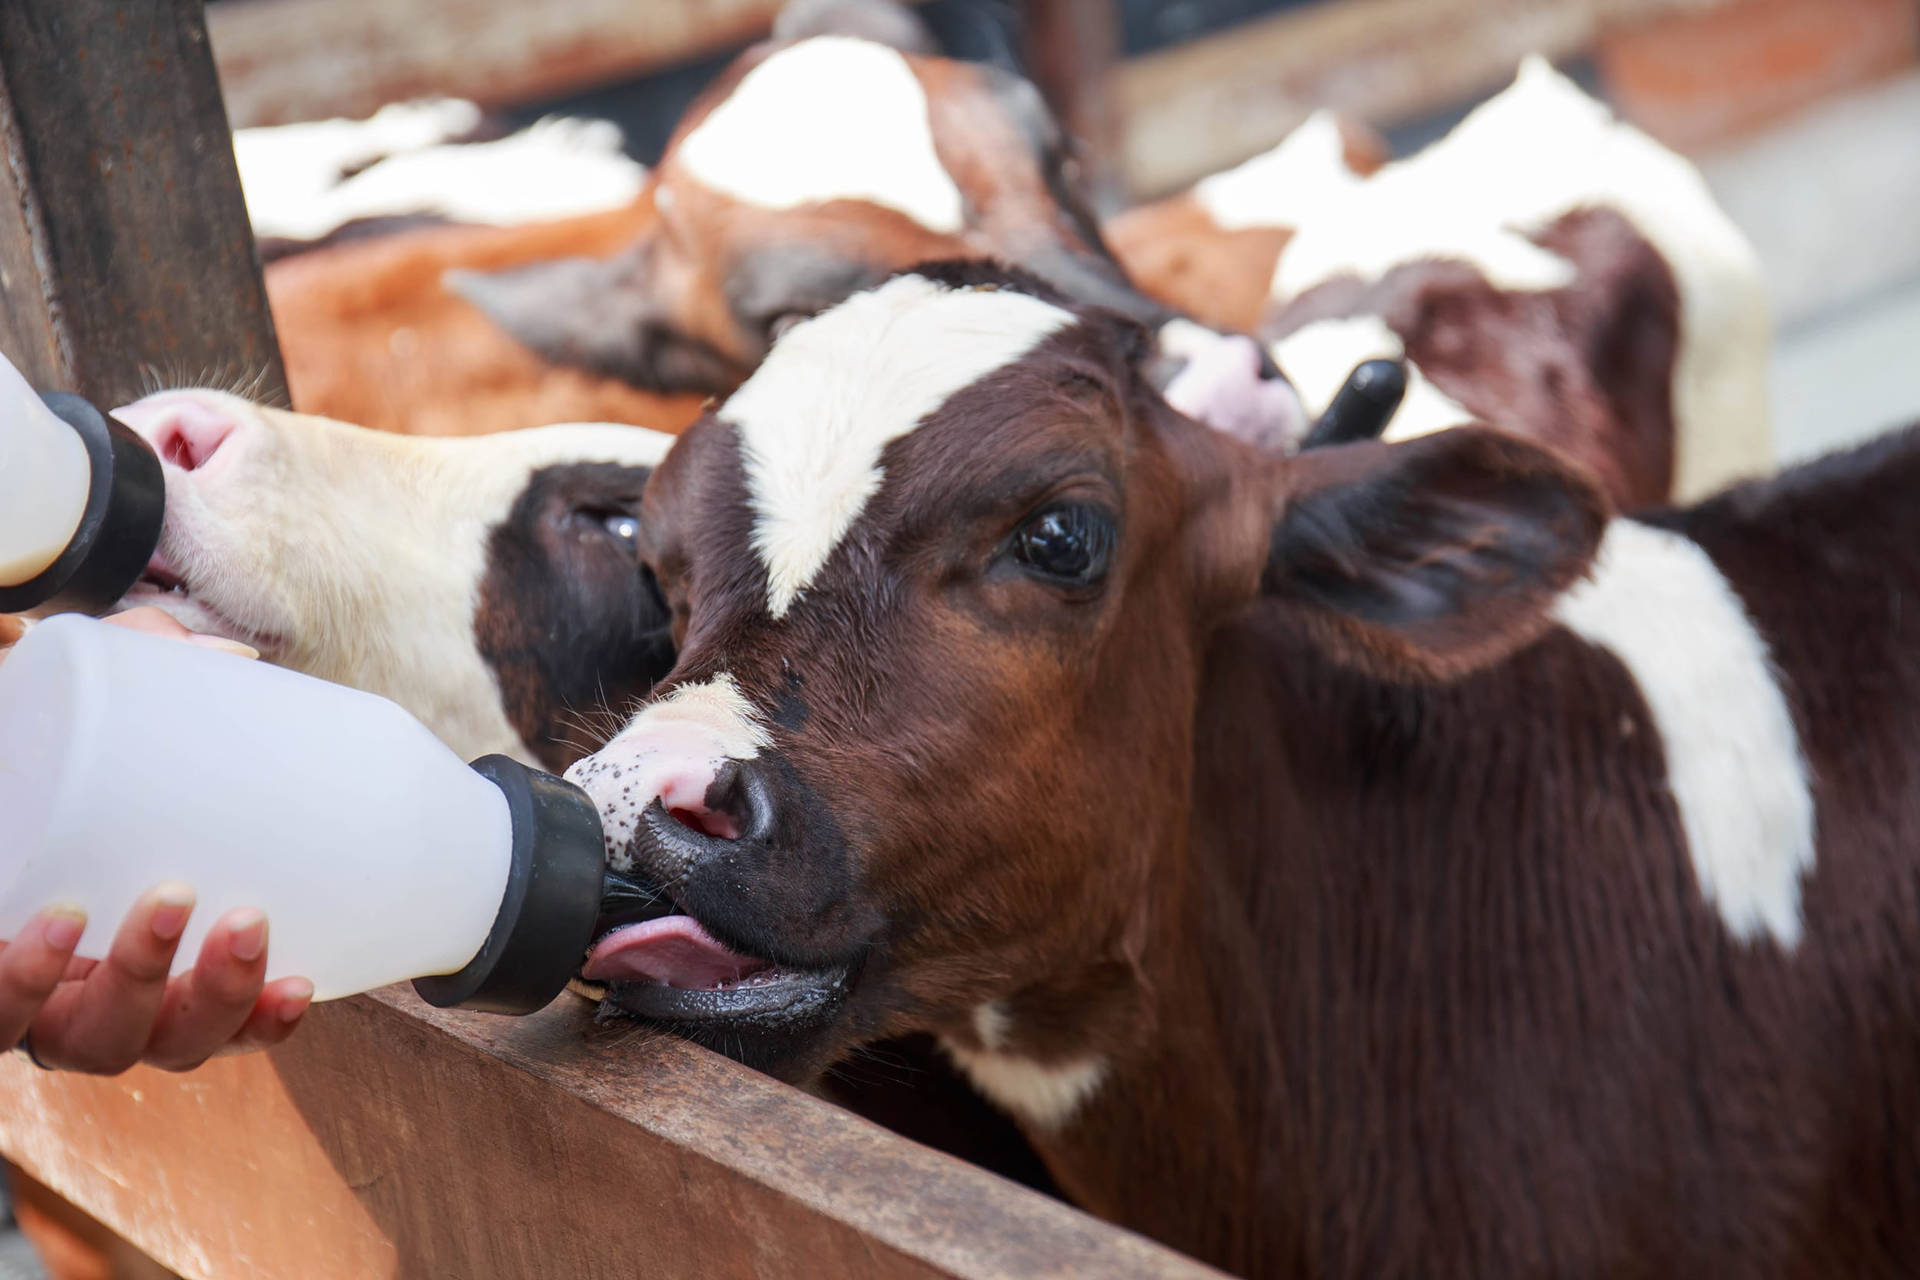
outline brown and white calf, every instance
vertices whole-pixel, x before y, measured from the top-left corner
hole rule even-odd
[[[1622,121],[1537,57],[1524,64],[1513,86],[1481,106],[1441,141],[1360,181],[1318,184],[1321,197],[1279,253],[1264,337],[1312,412],[1336,395],[1348,371],[1365,358],[1405,358],[1410,392],[1386,435],[1395,440],[1474,420],[1552,445],[1587,467],[1617,504],[1627,508],[1699,497],[1732,481],[1770,472],[1773,457],[1768,407],[1771,336],[1768,302],[1754,254],[1691,164]]]
[[[666,148],[649,188],[656,221],[612,259],[574,258],[499,272],[455,272],[448,282],[544,359],[658,391],[729,392],[753,371],[781,330],[914,263],[932,258],[993,259],[1031,271],[1079,301],[1111,307],[1166,332],[1164,380],[1201,351],[1212,351],[1217,377],[1168,387],[1177,403],[1217,425],[1280,443],[1297,443],[1309,426],[1296,396],[1249,338],[1208,332],[1137,289],[1107,246],[1083,193],[1069,146],[1033,84],[1000,68],[914,53],[849,35],[827,34],[761,44],[743,53],[689,109]]]
[[[114,412],[153,444],[164,462],[167,502],[159,553],[122,606],[157,605],[194,630],[245,641],[274,663],[393,698],[464,757],[500,752],[556,770],[598,745],[673,660],[664,606],[638,552],[638,504],[644,486],[670,438],[641,428],[599,424],[562,425],[477,438],[444,440],[397,436],[265,407],[215,391],[162,392]]]
[[[1380,1276],[1912,1274],[1920,1262],[1920,883],[1920,661],[1920,434],[1910,433],[1687,509],[1611,521],[1595,487],[1548,450],[1477,427],[1275,458],[1170,411],[1140,373],[1143,330],[1022,281],[963,265],[922,268],[794,327],[738,393],[681,437],[648,484],[642,525],[681,648],[677,666],[626,730],[569,772],[597,798],[617,865],[667,905],[610,917],[584,968],[617,1010],[803,1079],[876,1037],[928,1031],[1020,1124],[1066,1192],[1085,1207],[1240,1273]]]

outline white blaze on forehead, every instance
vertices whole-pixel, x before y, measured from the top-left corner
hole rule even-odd
[[[835,200],[861,200],[898,211],[936,233],[958,233],[964,226],[964,204],[960,191],[937,157],[924,89],[904,57],[892,48],[848,37],[826,36],[803,41],[770,56],[745,75],[730,95],[681,141],[674,154],[683,171],[704,185],[746,203],[776,209]]]
[[[906,436],[956,392],[1023,356],[1075,320],[1071,312],[1013,290],[954,289],[908,274],[790,329],[748,381],[725,404],[718,415],[738,430],[755,519],[753,545],[768,575],[768,609],[778,619],[819,573],[883,481],[880,455],[888,442]]]
[[[1265,227],[1299,227],[1336,202],[1361,179],[1348,167],[1345,141],[1335,114],[1321,109],[1274,148],[1234,168],[1203,179],[1194,188],[1194,197],[1219,228],[1229,231]]]
[[[587,792],[600,814],[609,857],[618,870],[630,865],[632,836],[641,815],[657,798],[668,808],[700,809],[715,772],[724,761],[754,759],[772,743],[765,721],[728,672],[723,672],[704,682],[682,684],[646,707],[603,748],[570,767],[564,776]]]
[[[1618,657],[1636,680],[1664,744],[1669,781],[1701,892],[1736,938],[1751,941],[1764,934],[1791,948],[1801,935],[1800,880],[1815,864],[1815,815],[1808,772],[1791,714],[1765,644],[1730,585],[1698,544],[1677,534],[1622,519],[1609,526],[1592,579],[1566,594],[1554,609],[1557,621]]]
[[[1381,437],[1389,441],[1403,440],[1472,422],[1473,414],[1439,390],[1411,360],[1405,360],[1404,341],[1377,316],[1360,316],[1308,324],[1270,346],[1270,353],[1276,365],[1294,383],[1311,419],[1323,415],[1357,364],[1376,359],[1403,359],[1407,375],[1407,392]]]
[[[1673,402],[1676,427],[1674,495],[1683,500],[1770,467],[1772,449],[1767,402],[1771,331],[1768,302],[1754,253],[1690,163],[1615,116],[1538,56],[1525,61],[1513,85],[1474,111],[1440,142],[1357,183],[1296,231],[1277,261],[1271,295],[1286,301],[1327,280],[1350,275],[1369,282],[1402,265],[1427,260],[1465,261],[1498,290],[1547,292],[1574,284],[1574,265],[1528,238],[1582,208],[1607,209],[1621,216],[1655,249],[1673,273],[1680,301],[1680,340],[1674,363]]]

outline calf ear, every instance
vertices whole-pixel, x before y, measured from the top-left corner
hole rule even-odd
[[[1448,678],[1496,661],[1544,631],[1553,600],[1589,568],[1607,520],[1606,504],[1594,486],[1537,446],[1483,429],[1462,427],[1395,444],[1367,442],[1302,454],[1285,466],[1281,505],[1270,538],[1263,590],[1299,606],[1299,614],[1335,657],[1386,678]]]
[[[644,246],[637,246],[610,260],[575,258],[553,260],[493,273],[465,270],[448,271],[442,281],[448,290],[467,300],[518,341],[554,364],[575,367],[638,383],[636,339],[651,306],[637,268]]]

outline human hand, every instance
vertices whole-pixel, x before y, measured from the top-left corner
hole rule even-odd
[[[246,644],[223,637],[192,632],[162,610],[153,606],[140,606],[103,619],[107,623],[146,633],[173,638],[204,647],[237,654],[249,658],[258,658],[258,651]],[[0,615],[0,661],[4,661],[9,648],[26,634],[32,625],[31,620],[15,615]]]
[[[19,1045],[41,1066],[111,1076],[141,1061],[170,1070],[188,1070],[213,1056],[262,1049],[287,1039],[311,1003],[313,985],[305,978],[285,978],[266,984],[267,921],[250,907],[228,912],[208,932],[194,968],[169,981],[167,974],[194,904],[194,893],[184,885],[162,884],[144,894],[125,917],[104,960],[75,959],[73,952],[86,922],[83,911],[58,905],[39,912],[0,952],[0,1044]]]

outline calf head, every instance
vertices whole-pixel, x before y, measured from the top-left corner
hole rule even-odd
[[[1338,657],[1388,675],[1442,677],[1489,660],[1540,631],[1551,596],[1586,568],[1604,518],[1592,489],[1539,449],[1474,428],[1392,446],[1367,441],[1282,459],[1201,427],[1170,409],[1141,372],[1148,333],[1114,313],[1072,305],[1041,283],[974,264],[920,267],[793,328],[743,388],[681,438],[648,485],[643,526],[682,651],[651,703],[607,746],[569,771],[600,806],[614,864],[637,888],[609,913],[583,971],[622,1010],[795,1077],[818,1069],[855,1043],[913,1030],[938,1033],[985,1092],[1036,1124],[1057,1123],[1151,1032],[1192,873],[1185,856],[1201,678],[1214,631],[1265,596]]]
[[[568,259],[492,276],[455,272],[447,281],[526,345],[558,364],[580,366],[653,390],[728,392],[753,371],[783,329],[916,262],[936,258],[994,259],[1019,265],[1079,302],[1111,307],[1157,328],[1177,319],[1173,311],[1136,290],[1112,256],[1083,195],[1068,145],[1032,83],[998,68],[918,54],[842,34],[763,44],[742,55],[688,111],[655,170],[650,195],[657,218],[648,232],[612,261]],[[1248,342],[1252,371],[1234,381],[1236,405],[1249,400],[1277,436],[1296,441],[1307,427],[1297,401],[1261,349]],[[1164,382],[1189,353],[1169,351]]]
[[[641,492],[669,438],[635,427],[583,423],[459,440],[395,436],[257,405],[216,391],[162,392],[115,412],[151,442],[163,460],[168,497],[161,541],[150,568],[122,605],[156,604],[195,630],[242,639],[275,663],[393,698],[463,755],[502,752],[559,769],[605,739],[624,709],[673,664],[665,608],[637,550]]]
[[[742,55],[687,112],[657,166],[652,189],[656,227],[612,262],[566,261],[491,277],[460,276],[456,286],[526,344],[559,363],[585,365],[649,388],[720,392],[732,389],[757,365],[780,330],[915,262],[934,257],[999,257],[1026,265],[1097,301],[1153,308],[1126,285],[1075,187],[1065,143],[1031,83],[995,68],[914,54],[850,35],[823,35],[759,46]]]

